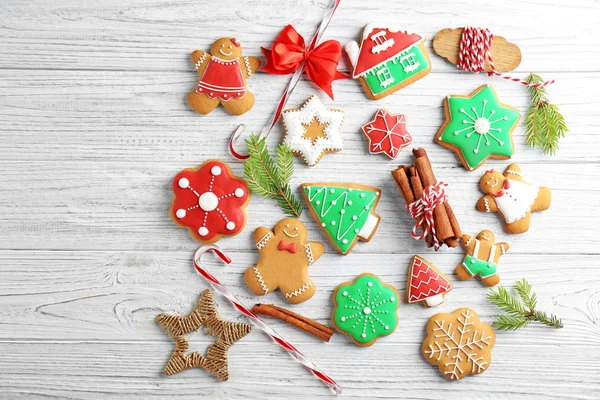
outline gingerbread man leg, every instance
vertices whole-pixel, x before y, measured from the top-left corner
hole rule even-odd
[[[315,283],[310,279],[299,287],[283,286],[280,287],[281,292],[285,294],[286,299],[292,304],[297,304],[305,301],[311,298],[315,294],[316,290]]]
[[[527,212],[525,216],[517,221],[510,223],[505,224],[505,231],[512,234],[519,234],[527,232],[530,226],[531,216],[531,212]]]
[[[497,274],[491,276],[486,278],[482,278],[482,281],[486,286],[491,287],[497,285],[499,282],[500,284],[500,276]]]
[[[545,187],[540,187],[538,191],[538,195],[534,203],[531,207],[531,211],[541,211],[549,209],[551,202],[551,192],[549,188]]]
[[[244,275],[244,279],[247,285],[251,290],[255,294],[261,296],[266,294],[273,290],[277,289],[277,285],[274,283],[272,278],[267,275],[265,277],[265,272],[263,268],[261,268],[259,263],[259,265],[250,267],[246,270]]]
[[[189,93],[187,97],[188,104],[196,111],[202,115],[206,115],[211,112],[219,105],[220,101],[217,97],[213,99],[206,95],[202,93],[198,93],[194,90]]]
[[[255,103],[255,99],[254,95],[250,92],[246,90],[246,94],[242,98],[238,99],[233,98],[227,101],[221,101],[221,103],[225,109],[227,109],[231,114],[236,115],[241,115],[245,113],[251,109]]]
[[[455,272],[460,280],[469,280],[473,277],[462,264],[461,264],[456,267]]]

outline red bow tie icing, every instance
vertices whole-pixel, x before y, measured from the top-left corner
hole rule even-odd
[[[505,179],[503,186],[503,188],[497,192],[493,194],[492,195],[497,198],[502,196],[505,194],[505,190],[508,190],[510,187],[510,181],[507,179]]]
[[[199,169],[185,169],[178,174],[173,181],[172,187],[175,197],[171,205],[170,213],[173,220],[177,225],[188,228],[195,239],[203,243],[213,243],[219,240],[223,235],[230,236],[239,233],[246,224],[245,208],[249,200],[249,190],[244,180],[232,174],[227,164],[220,161],[213,160],[205,162]]]
[[[322,89],[333,99],[333,94],[331,84],[334,80],[347,78],[347,76],[337,71],[337,67],[341,59],[342,53],[340,42],[333,40],[327,40],[316,47],[312,44],[307,49],[304,39],[291,25],[287,25],[281,32],[274,42],[270,51],[261,46],[264,55],[267,61],[267,65],[262,70],[262,72],[273,74],[291,74],[301,67],[302,63],[305,63],[305,69],[309,79]]]
[[[282,251],[285,250],[289,251],[290,253],[295,254],[297,250],[296,245],[295,243],[286,244],[285,241],[281,240],[278,245],[278,250]]]

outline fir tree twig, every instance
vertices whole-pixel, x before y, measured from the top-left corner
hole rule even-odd
[[[279,144],[277,148],[277,158],[274,162],[268,152],[265,138],[259,138],[252,134],[246,141],[249,152],[249,158],[245,161],[244,168],[245,175],[249,186],[253,192],[263,197],[276,200],[283,212],[287,215],[295,217],[300,217],[303,209],[303,204],[294,194],[289,186],[289,182],[293,174],[293,155],[288,146]]]
[[[497,291],[491,290],[488,295],[488,300],[509,315],[499,315],[493,326],[500,330],[515,330],[523,328],[533,321],[555,328],[563,328],[562,322],[559,318],[552,314],[549,316],[544,312],[536,310],[537,300],[536,294],[532,292],[532,286],[524,279],[515,283],[515,289],[521,298],[521,302],[507,291],[503,286],[499,286]]]
[[[559,139],[564,138],[568,130],[566,123],[563,116],[556,105],[550,103],[547,94],[546,88],[542,86],[536,88],[530,86],[528,89],[531,99],[532,105],[528,112],[525,120],[526,130],[526,143],[533,148],[539,147],[543,149],[544,154],[554,155],[559,147]],[[530,73],[525,80],[529,83],[541,83],[545,81],[538,74]]]

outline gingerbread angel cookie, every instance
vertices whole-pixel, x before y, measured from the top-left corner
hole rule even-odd
[[[492,231],[487,230],[483,230],[474,238],[467,234],[463,234],[462,239],[462,244],[466,251],[466,255],[464,261],[456,267],[456,273],[460,280],[469,280],[475,276],[479,276],[484,284],[489,287],[497,285],[500,281],[500,277],[497,270],[499,258],[508,251],[509,246],[506,242],[495,243],[495,237]]]
[[[549,188],[533,186],[524,181],[520,168],[517,164],[510,164],[502,174],[492,169],[487,171],[480,180],[480,188],[486,194],[478,202],[476,207],[479,211],[488,212],[498,212],[504,218],[506,232],[516,234],[527,232],[530,225],[531,212],[547,210],[550,206],[551,200],[551,192]]]
[[[254,293],[261,296],[278,289],[285,295],[286,300],[293,304],[301,303],[311,298],[316,290],[314,283],[308,276],[308,267],[321,257],[324,252],[324,246],[318,242],[307,242],[307,228],[298,220],[294,218],[285,218],[277,223],[273,231],[263,227],[257,228],[254,233],[254,239],[260,254],[258,264],[247,269],[244,276],[245,282]]]
[[[246,88],[246,79],[260,68],[260,60],[255,57],[243,57],[240,43],[234,38],[221,38],[214,42],[209,53],[196,49],[192,54],[192,61],[199,76],[198,87],[187,95],[188,104],[199,113],[205,115],[210,113],[220,104],[231,113],[235,115],[242,115],[253,107],[255,100],[254,95]]]

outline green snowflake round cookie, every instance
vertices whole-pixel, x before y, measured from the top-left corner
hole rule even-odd
[[[389,335],[395,331],[398,321],[397,313],[400,303],[399,295],[395,288],[390,285],[382,283],[378,276],[368,273],[364,273],[355,278],[352,282],[344,282],[337,287],[333,295],[334,309],[332,316],[332,322],[337,330],[348,335],[359,346],[371,346],[379,337]]]

